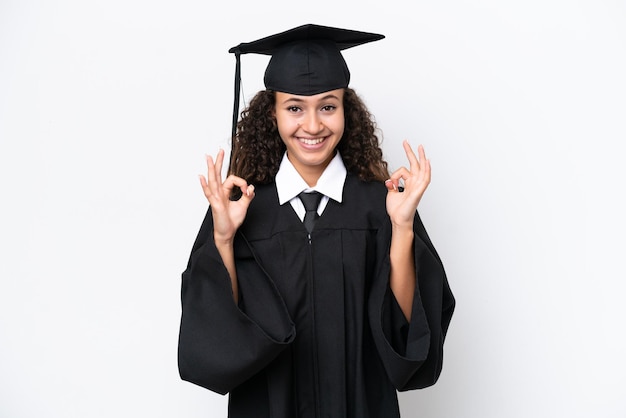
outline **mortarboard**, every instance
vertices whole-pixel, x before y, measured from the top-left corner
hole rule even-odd
[[[235,94],[233,114],[232,137],[235,138],[239,109],[239,103],[241,71],[240,55],[248,53],[270,55],[271,57],[265,72],[264,81],[266,89],[293,94],[308,96],[348,86],[350,75],[347,65],[340,51],[366,43],[383,39],[385,35],[331,27],[307,24],[248,43],[242,43],[230,49],[229,53],[234,53],[236,58],[235,83]]]

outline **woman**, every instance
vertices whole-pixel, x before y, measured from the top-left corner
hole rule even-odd
[[[403,145],[410,165],[389,175],[377,138],[375,123],[357,93],[348,86],[350,74],[339,50],[381,39],[381,35],[308,25],[233,48],[239,64],[240,53],[268,53],[272,56],[265,75],[266,89],[255,96],[236,127],[228,178],[221,179],[224,151],[207,158],[207,176],[199,179],[210,206],[183,274],[181,330],[179,340],[179,368],[182,378],[219,393],[229,393],[229,417],[399,417],[396,390],[407,390],[434,385],[441,371],[443,344],[455,303],[441,262],[418,216],[417,206],[430,181],[430,165],[420,145],[417,157],[406,140]],[[307,210],[306,198],[319,193],[319,201]]]

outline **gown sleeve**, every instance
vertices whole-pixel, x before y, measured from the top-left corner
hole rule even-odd
[[[178,364],[180,377],[185,380],[224,395],[257,373],[275,358],[295,338],[295,327],[288,313],[284,302],[274,284],[254,258],[254,254],[242,234],[238,233],[235,239],[235,255],[240,294],[240,301],[238,305],[234,302],[230,278],[213,240],[213,226],[211,212],[209,209],[194,244],[186,269],[183,273],[181,294],[182,310],[178,346]]]
[[[418,213],[416,213],[414,224],[414,253],[417,279],[410,324],[405,318],[389,286],[390,263],[389,259],[390,225],[385,226],[379,235],[377,258],[379,262],[369,303],[370,322],[375,343],[382,362],[392,383],[400,391],[422,388],[435,384],[442,370],[443,350],[444,341],[455,306],[455,300],[451,292],[442,263],[426,232]]]

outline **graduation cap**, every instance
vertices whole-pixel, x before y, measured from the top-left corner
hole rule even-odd
[[[383,39],[385,35],[317,25],[307,24],[251,42],[240,44],[230,49],[228,53],[234,53],[236,58],[235,83],[235,94],[233,114],[232,138],[235,137],[238,117],[241,74],[240,54],[253,53],[271,56],[264,78],[265,87],[270,90],[299,95],[309,96],[349,86],[350,74],[347,65],[340,51],[366,43]]]

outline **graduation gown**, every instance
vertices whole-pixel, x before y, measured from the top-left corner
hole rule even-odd
[[[341,418],[399,418],[397,392],[430,386],[436,382],[441,371],[444,339],[455,305],[442,264],[416,212],[414,247],[417,281],[410,324],[406,321],[389,287],[391,226],[385,204],[386,188],[381,183],[363,182],[349,174],[345,181],[342,204],[330,199],[310,236],[290,204],[279,205],[275,184],[257,186],[245,220],[235,238],[234,245],[240,300],[238,306],[233,300],[230,278],[214,244],[211,211],[207,213],[193,247],[187,267],[182,276],[182,311],[179,340],[178,363],[181,378],[221,394],[229,393],[229,417],[280,418],[334,417]]]

